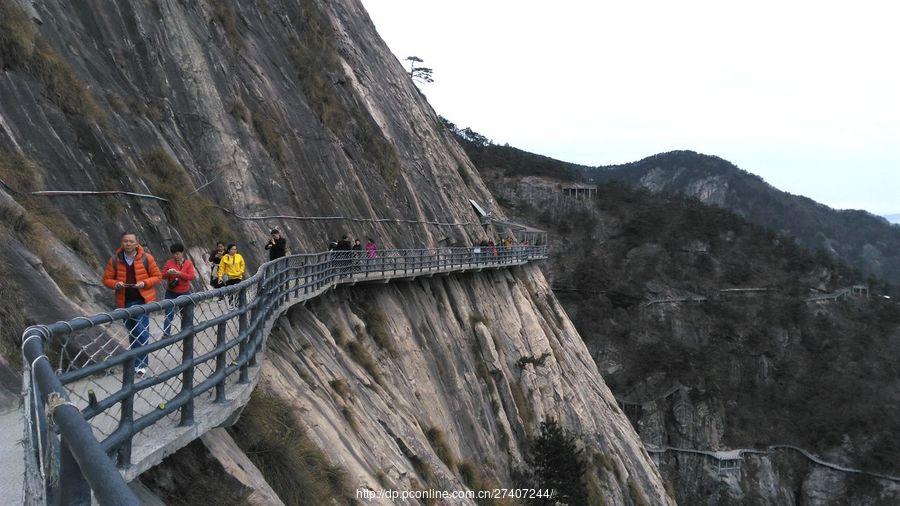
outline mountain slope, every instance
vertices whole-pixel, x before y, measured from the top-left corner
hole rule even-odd
[[[3,336],[14,360],[22,324],[46,322],[109,309],[113,298],[97,281],[123,230],[133,230],[161,260],[172,241],[184,242],[200,271],[195,290],[204,288],[210,271],[201,256],[218,240],[235,241],[253,273],[264,258],[268,228],[282,228],[293,252],[318,252],[340,234],[375,238],[381,248],[469,244],[484,234],[468,198],[503,216],[475,169],[382,41],[359,2],[300,0],[161,2],[33,2],[0,0],[0,255],[5,293],[16,293],[25,303],[3,305]],[[284,315],[271,339],[273,356],[263,365],[268,381],[260,395],[288,409],[246,419],[244,428],[271,418],[297,422],[287,430],[290,441],[303,430],[352,488],[475,488],[474,476],[507,487],[542,419],[557,418],[576,434],[592,460],[603,454],[608,465],[592,467],[590,482],[614,504],[670,503],[658,474],[621,411],[615,406],[584,345],[535,266],[517,271],[332,292],[326,300]],[[245,467],[251,455],[274,459],[258,470],[280,492],[303,490],[299,467],[309,455],[278,461],[283,439],[274,437],[228,463],[210,448],[233,447],[235,443],[210,437],[161,463],[148,486],[160,495],[178,471],[217,458],[224,470]],[[155,195],[166,200],[120,194],[35,195],[39,190],[113,191]],[[542,367],[519,363],[520,359],[553,350]],[[440,458],[450,452],[468,465],[449,465]],[[228,481],[206,476],[208,487]],[[378,343],[394,342],[394,354]],[[470,352],[455,359],[452,349]],[[491,368],[479,368],[484,356]]]
[[[813,250],[821,248],[868,274],[900,285],[900,229],[891,226],[879,217],[857,210],[835,210],[805,197],[790,194],[776,189],[757,176],[751,174],[720,158],[687,151],[674,151],[656,155],[628,164],[599,168],[585,173],[599,181],[614,180],[645,187],[655,192],[676,193],[697,198],[704,202],[728,209],[752,222],[796,239],[802,245]]]
[[[596,201],[561,196],[562,178],[533,177],[527,165],[514,171],[486,164],[478,169],[509,214],[549,231],[553,254],[547,273],[556,292],[612,388],[646,444],[699,450],[762,449],[774,444],[797,444],[834,463],[897,475],[896,457],[900,452],[900,413],[896,413],[900,378],[893,363],[900,334],[900,309],[896,289],[881,282],[872,284],[870,297],[845,297],[837,301],[805,302],[809,298],[835,293],[862,280],[859,272],[820,250],[816,254],[729,211],[677,194],[656,192],[614,181],[599,184]],[[827,471],[791,454],[745,455],[737,475],[721,474],[701,458],[671,451],[659,457],[663,477],[672,481],[679,503],[759,503],[800,504],[810,501],[861,504],[893,504],[900,492],[892,482]]]

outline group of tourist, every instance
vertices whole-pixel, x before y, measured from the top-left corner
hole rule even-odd
[[[185,255],[185,247],[179,243],[172,244],[169,249],[171,255],[160,270],[153,256],[148,249],[140,244],[136,233],[126,232],[121,235],[121,245],[107,263],[102,281],[105,286],[115,291],[116,307],[126,308],[151,302],[157,300],[156,285],[165,283],[164,299],[173,299],[191,293],[191,284],[196,276],[195,266]],[[217,242],[215,249],[206,256],[210,272],[210,285],[214,288],[230,286],[241,282],[245,278],[246,264],[236,245]],[[378,249],[373,239],[369,237],[364,247],[359,238],[351,242],[347,235],[343,235],[340,240],[330,242],[328,250],[336,253],[337,272],[342,278],[360,270],[365,258],[370,262],[378,257]],[[132,349],[143,346],[150,341],[149,316],[145,313],[125,321]],[[510,237],[496,244],[491,240],[483,240],[473,247],[473,255],[482,261],[487,258],[500,256],[518,246]],[[193,305],[188,304],[167,309],[163,322],[163,336],[169,336],[172,332],[172,324],[176,311],[180,312],[182,328],[191,325]],[[271,239],[265,245],[270,261],[287,255],[287,242],[278,229],[271,229]],[[148,353],[142,353],[135,358],[134,371],[140,377],[145,374],[149,366]],[[233,305],[235,294],[230,294],[228,304]]]
[[[157,300],[156,286],[164,282],[165,290],[164,299],[173,299],[191,293],[191,284],[196,277],[195,265],[185,255],[185,247],[180,243],[172,244],[169,249],[171,255],[160,271],[156,260],[147,248],[139,243],[137,235],[133,232],[126,232],[121,235],[121,245],[107,263],[102,280],[105,287],[115,290],[116,307],[123,308],[149,303]],[[206,256],[211,272],[210,285],[215,288],[237,284],[245,278],[246,264],[236,245],[218,242],[215,249]],[[144,346],[150,341],[149,316],[144,314],[137,317],[127,319],[125,323],[132,348]],[[185,305],[179,308],[174,307],[167,310],[163,323],[163,335],[167,337],[172,333],[172,324],[176,311],[180,311],[182,329],[192,321],[193,305]],[[271,238],[265,247],[271,261],[287,254],[286,240],[277,229],[272,229]],[[145,374],[149,366],[148,354],[144,353],[135,357],[134,370],[139,377]],[[233,297],[228,303],[234,303]]]

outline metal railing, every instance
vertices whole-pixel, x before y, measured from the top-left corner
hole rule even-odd
[[[27,367],[23,390],[26,394],[26,503],[90,503],[92,492],[102,504],[128,504],[137,503],[126,482],[213,427],[232,423],[253,391],[258,371],[257,354],[262,351],[274,319],[290,306],[315,297],[337,285],[512,266],[547,258],[546,246],[501,247],[380,250],[371,259],[366,251],[339,251],[289,256],[263,264],[255,275],[231,286],[51,324],[28,327],[23,335],[23,353]],[[136,368],[146,368],[143,374],[136,373]]]

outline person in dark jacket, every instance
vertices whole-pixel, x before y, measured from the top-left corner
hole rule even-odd
[[[280,233],[279,229],[271,229],[271,238],[266,245],[264,249],[269,250],[269,261],[286,256],[286,240]]]
[[[218,268],[223,256],[226,254],[225,245],[222,241],[216,242],[216,247],[208,256],[208,261],[210,265],[210,284],[213,289],[218,288],[221,286],[218,279]]]
[[[338,272],[341,277],[348,275],[349,271],[350,258],[351,254],[350,252],[352,245],[347,235],[345,233],[338,242],[335,249],[335,257],[337,260],[336,265],[338,268]]]
[[[351,248],[351,254],[353,266],[352,270],[356,272],[360,271],[361,264],[361,260],[363,257],[363,247],[361,243],[360,239],[356,238]]]

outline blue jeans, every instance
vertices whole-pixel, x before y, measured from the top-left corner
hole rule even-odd
[[[174,318],[175,313],[179,308],[174,307],[167,310],[164,320],[163,329],[163,334],[166,338],[171,334],[172,326],[172,321]],[[189,316],[192,312],[193,307],[190,305],[180,307],[181,317],[181,325],[180,330],[184,329],[187,323],[191,320]],[[164,299],[174,299],[190,292],[182,293],[176,293],[166,290]]]
[[[132,349],[141,347],[149,343],[150,339],[149,319],[148,315],[144,314],[135,319],[131,318],[125,321],[125,325],[129,332],[129,341]],[[147,352],[136,356],[134,365],[135,369],[140,368],[147,368],[149,364],[149,360]],[[136,301],[125,303],[126,308],[142,304],[144,302]]]

